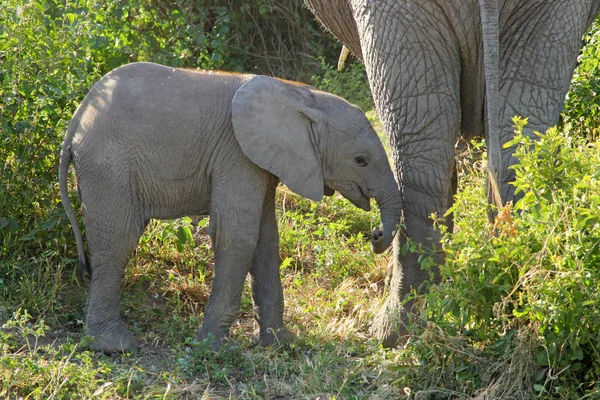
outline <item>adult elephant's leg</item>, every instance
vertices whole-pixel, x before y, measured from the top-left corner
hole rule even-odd
[[[216,173],[213,177],[213,185],[211,199],[210,224],[209,232],[211,236],[215,255],[214,276],[211,292],[198,338],[209,341],[215,351],[219,350],[222,344],[229,341],[229,330],[238,313],[245,280],[257,245],[262,208],[270,175],[249,162],[245,165],[229,170],[223,176]]]
[[[125,265],[129,256],[134,250],[145,226],[145,222],[132,202],[126,187],[120,188],[88,188],[84,186],[81,190],[84,207],[84,217],[86,228],[86,238],[88,243],[92,275],[88,298],[86,321],[87,333],[95,338],[91,345],[94,350],[107,353],[131,351],[137,349],[138,344],[132,333],[127,329],[120,315],[120,305],[121,283]],[[88,174],[86,180],[95,181]],[[102,181],[102,177],[95,180]]]
[[[525,133],[533,137],[532,131],[544,132],[550,127],[556,125],[569,87],[579,51],[582,37],[590,22],[593,1],[570,0],[566,1],[520,2],[519,9],[505,9],[501,17],[500,52],[500,95],[505,101],[500,120],[501,134],[500,141],[502,145],[513,137],[512,117],[516,115],[530,118]],[[511,183],[515,180],[514,170],[507,168],[518,161],[512,156],[514,149],[510,148],[502,151],[503,176],[500,189],[503,203],[515,200],[515,188]]]
[[[275,213],[275,190],[277,182],[273,179],[265,197],[257,246],[252,261],[250,273],[255,315],[259,326],[259,331],[255,341],[264,346],[272,344],[286,342],[294,339],[294,335],[284,327],[283,318],[284,303],[283,290],[280,275],[279,240],[277,223]]]
[[[354,11],[360,33],[364,59],[378,111],[390,138],[395,166],[395,173],[400,185],[404,204],[404,228],[399,231],[394,243],[394,267],[389,296],[376,317],[371,332],[383,341],[384,346],[395,346],[406,331],[403,326],[413,304],[402,305],[405,295],[418,287],[433,274],[433,281],[440,279],[438,269],[422,270],[418,262],[419,255],[403,251],[407,238],[422,245],[424,250],[433,252],[435,260],[440,264],[444,259],[439,247],[440,233],[433,229],[431,214],[443,215],[447,211],[454,163],[454,147],[459,129],[459,91],[460,59],[458,45],[448,19],[434,1],[421,0],[397,2],[371,2],[366,6],[356,7]]]

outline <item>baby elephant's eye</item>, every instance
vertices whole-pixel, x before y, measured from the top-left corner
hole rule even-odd
[[[356,156],[354,159],[355,164],[360,167],[366,167],[368,164],[368,160],[366,156],[361,154],[361,155]]]

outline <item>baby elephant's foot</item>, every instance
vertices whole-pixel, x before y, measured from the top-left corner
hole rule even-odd
[[[88,335],[93,336],[94,340],[90,345],[93,350],[98,352],[102,352],[108,355],[115,353],[133,352],[139,348],[139,344],[133,335],[125,326],[124,322],[120,322],[112,329],[95,329],[88,326]]]
[[[268,328],[259,335],[254,337],[254,342],[263,347],[271,345],[280,345],[294,342],[296,339],[296,335],[284,327],[279,328]]]
[[[225,348],[233,348],[237,347],[237,343],[230,337],[229,333],[216,335],[211,332],[201,332],[197,337],[197,341],[206,343],[214,352],[218,352]]]

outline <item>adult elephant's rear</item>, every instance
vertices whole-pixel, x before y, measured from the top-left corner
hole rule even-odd
[[[497,150],[513,136],[512,117],[518,115],[530,118],[527,133],[543,131],[557,123],[576,63],[582,36],[600,10],[600,0],[306,0],[307,4],[324,26],[356,55],[364,61],[377,108],[390,139],[397,177],[404,200],[404,227],[394,242],[394,267],[390,295],[373,323],[373,332],[387,347],[396,345],[404,333],[403,324],[412,304],[401,304],[406,294],[430,278],[429,273],[421,270],[416,255],[400,251],[407,237],[431,250],[439,249],[440,234],[433,229],[431,214],[443,215],[451,205],[455,188],[453,176],[455,167],[454,147],[459,135],[470,137],[487,133],[488,149]],[[507,168],[516,162],[509,149],[501,149],[501,155],[488,154],[494,162],[490,169],[496,174],[500,198],[503,203],[515,200],[512,171]],[[443,262],[443,254],[437,250],[437,262]],[[434,280],[439,279],[438,271],[433,270]]]

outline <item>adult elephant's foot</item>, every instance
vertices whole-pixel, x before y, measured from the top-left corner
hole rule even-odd
[[[119,321],[112,329],[107,329],[104,327],[100,329],[88,326],[87,330],[89,335],[95,337],[90,346],[93,351],[102,352],[109,355],[115,353],[122,353],[135,351],[139,348],[139,344],[132,333],[128,330],[123,322]]]
[[[265,347],[271,345],[279,345],[289,343],[296,341],[296,335],[284,327],[275,329],[271,328],[266,329],[266,331],[254,336],[253,341],[260,346]]]
[[[407,326],[408,320],[408,316],[410,307],[403,306],[398,302],[389,299],[380,309],[376,315],[371,326],[370,332],[372,336],[380,341],[384,347],[389,348],[397,347],[408,340],[409,334]]]

